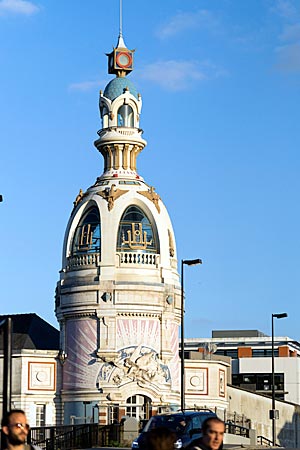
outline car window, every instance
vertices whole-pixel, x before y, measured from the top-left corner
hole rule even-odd
[[[189,418],[186,418],[182,415],[168,415],[166,416],[162,415],[160,416],[153,416],[149,421],[145,427],[144,431],[147,432],[155,428],[163,426],[168,428],[174,431],[178,434],[180,434],[191,428],[191,422]]]
[[[201,428],[201,424],[202,424],[200,415],[199,415],[192,417],[192,421],[193,425],[192,424],[193,429],[199,429]]]

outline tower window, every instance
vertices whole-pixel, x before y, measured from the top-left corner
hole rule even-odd
[[[97,208],[93,207],[94,208],[89,209],[86,213],[82,218],[77,227],[72,247],[72,254],[74,255],[84,253],[100,253],[101,239],[100,218],[99,213]]]
[[[133,127],[134,125],[134,116],[132,107],[126,104],[123,104],[118,110],[118,115],[117,113],[118,121],[118,126],[123,127]]]
[[[158,241],[156,231],[155,229],[146,215],[138,206],[130,206],[125,211],[121,219],[118,234],[117,251],[140,251],[158,253]]]

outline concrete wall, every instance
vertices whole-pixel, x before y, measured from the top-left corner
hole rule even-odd
[[[251,419],[251,428],[257,430],[257,436],[262,436],[272,441],[272,424],[268,414],[271,407],[271,398],[260,395],[238,388],[228,385],[227,389],[229,405],[228,412],[242,414]],[[279,410],[279,418],[276,422],[276,428],[277,444],[283,447],[296,448],[300,447],[300,406],[291,403],[276,401],[276,409]]]

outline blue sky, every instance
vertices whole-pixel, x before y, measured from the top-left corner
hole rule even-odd
[[[299,288],[300,217],[299,213],[300,171],[300,0],[154,0],[147,2],[123,0],[123,34],[128,48],[135,49],[135,70],[130,76],[144,99],[141,122],[148,145],[138,158],[138,172],[157,190],[167,207],[176,233],[178,259],[203,258],[203,265],[185,268],[186,308],[186,336],[191,337],[210,337],[213,329],[257,329],[270,334],[272,313],[287,312],[290,317],[276,322],[276,333],[300,340],[299,321]],[[63,236],[74,200],[80,188],[87,189],[103,171],[102,158],[93,145],[100,127],[98,95],[111,78],[107,73],[107,53],[116,45],[119,28],[119,1],[84,0],[0,0],[0,103],[1,143],[0,192],[5,199],[0,205],[1,259],[1,313],[35,312],[56,326],[54,312],[54,293],[60,270]]]

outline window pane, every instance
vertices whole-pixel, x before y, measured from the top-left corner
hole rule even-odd
[[[83,217],[80,222],[76,230],[72,248],[72,254],[74,255],[82,253],[100,253],[101,239],[100,217],[98,210],[94,207],[87,212]]]
[[[158,247],[156,231],[143,211],[136,206],[130,206],[125,211],[120,222],[117,245],[117,251],[137,251],[158,253]]]
[[[128,105],[123,105],[119,108],[118,112],[117,117],[118,115],[118,126],[131,127],[135,126],[134,125],[134,120],[133,109]]]

